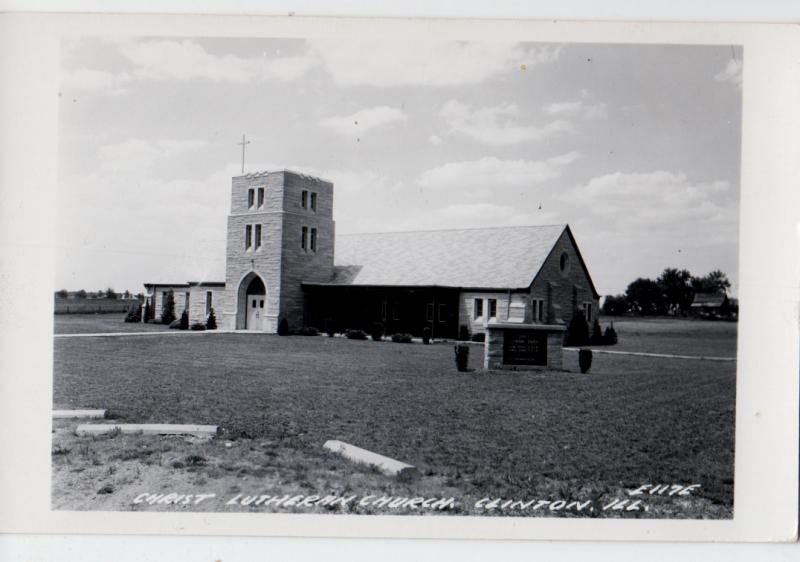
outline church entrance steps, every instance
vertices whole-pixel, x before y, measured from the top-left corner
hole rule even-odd
[[[619,351],[590,348],[593,353],[603,354],[636,356],[673,359],[699,360],[712,361],[735,362],[737,358],[733,357],[701,356],[679,355],[642,352]],[[581,348],[573,347],[565,347],[564,351],[573,351],[577,352]]]
[[[52,410],[52,419],[71,419],[78,418],[101,419],[106,417],[106,409],[79,409],[75,410]]]
[[[159,435],[188,435],[199,437],[214,438],[217,433],[217,426],[211,425],[176,424],[79,424],[75,433],[79,436],[85,436],[100,435],[115,432],[126,434]]]
[[[323,447],[328,450],[341,455],[351,461],[362,464],[374,466],[383,473],[391,476],[395,476],[402,479],[410,479],[419,475],[418,470],[413,466],[358,447],[347,443],[336,440],[329,440],[324,443]]]

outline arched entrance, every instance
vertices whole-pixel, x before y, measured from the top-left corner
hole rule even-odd
[[[256,273],[251,273],[244,278],[240,284],[238,301],[240,314],[238,315],[239,325],[239,329],[256,330],[265,330],[267,326],[266,321],[266,288],[262,279]]]

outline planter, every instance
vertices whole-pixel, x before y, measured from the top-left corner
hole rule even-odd
[[[468,369],[469,346],[464,344],[459,344],[454,347],[456,367],[459,372],[466,372]]]

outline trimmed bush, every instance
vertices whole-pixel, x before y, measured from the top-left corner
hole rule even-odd
[[[206,326],[204,323],[200,322],[194,322],[191,326],[191,330],[194,331],[204,331],[206,330]]]
[[[427,345],[430,344],[431,336],[431,328],[427,326],[423,327],[422,336],[423,343]]]
[[[382,323],[378,322],[374,322],[371,328],[370,335],[373,341],[381,341],[383,338],[384,327]]]
[[[179,329],[184,330],[190,329],[189,328],[189,320],[188,311],[184,310],[181,315],[180,319],[179,320]]]
[[[137,323],[141,322],[142,318],[142,307],[138,305],[134,305],[128,312],[125,317],[124,322],[129,323]]]
[[[278,335],[282,336],[286,336],[290,334],[288,322],[286,318],[282,318],[279,322],[277,331]]]
[[[459,372],[465,372],[468,370],[469,346],[465,344],[459,344],[454,346],[456,367]]]
[[[363,330],[346,330],[345,335],[348,339],[361,340],[366,340],[368,336]]]
[[[590,344],[589,326],[582,314],[576,311],[573,315],[572,319],[566,331],[564,345],[567,346],[582,346]]]
[[[144,313],[144,321],[147,323],[151,321],[152,319],[152,313],[149,301],[145,302],[144,310],[143,315]]]
[[[598,320],[595,318],[592,330],[591,341],[592,345],[604,345],[605,341],[603,335],[603,331]]]
[[[615,345],[618,341],[618,337],[612,323],[609,327],[607,327],[604,333],[604,337],[603,337],[605,345]]]
[[[399,343],[412,343],[412,335],[407,333],[401,333],[397,334],[393,334],[391,337],[392,342]]]
[[[299,335],[308,336],[315,336],[319,335],[319,331],[317,328],[313,327],[304,327],[299,330]]]
[[[458,339],[461,341],[469,341],[470,339],[470,331],[468,326],[466,325],[461,325],[459,326],[459,330]]]
[[[164,303],[162,303],[162,316],[161,318],[162,324],[170,325],[176,318],[175,313],[175,307],[174,294],[171,289],[167,294]]]
[[[579,365],[581,372],[585,374],[590,370],[592,362],[592,353],[591,349],[585,348],[579,349]]]
[[[486,337],[485,333],[476,333],[472,335],[471,340],[471,341],[476,342],[484,342]]]
[[[214,309],[211,307],[206,323],[206,330],[213,330],[217,329],[217,323]]]

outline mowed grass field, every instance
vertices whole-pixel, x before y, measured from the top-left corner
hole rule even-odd
[[[318,487],[348,488],[364,470],[334,459],[321,447],[326,440],[338,439],[418,466],[427,481],[475,500],[485,496],[524,499],[546,494],[599,496],[646,483],[701,484],[696,494],[705,507],[700,511],[671,512],[671,516],[730,516],[732,511],[735,385],[735,363],[596,354],[589,374],[579,374],[576,352],[564,351],[566,372],[487,374],[481,372],[459,373],[455,370],[452,344],[402,344],[333,338],[230,333],[198,333],[179,338],[158,336],[55,339],[54,408],[107,408],[111,417],[126,422],[215,424],[221,427],[221,439],[244,444],[262,469],[280,469],[282,483],[292,482],[307,493],[325,492]],[[621,344],[610,349],[693,355],[735,355],[735,324],[673,320],[666,322],[614,321]],[[369,488],[380,492],[417,494],[386,476],[366,474]],[[77,453],[54,454],[56,473],[82,461]],[[137,459],[108,450],[96,473],[101,480],[107,463]],[[470,367],[482,366],[482,345],[471,345]],[[205,467],[201,470],[204,483],[224,476]],[[102,441],[75,443],[68,446],[104,448]],[[204,455],[233,454],[214,444]],[[74,487],[86,479],[88,473],[64,479]],[[252,475],[252,464],[230,468]],[[141,437],[130,446],[142,448]]]
[[[169,330],[167,325],[151,323],[124,323],[125,313],[104,313],[102,314],[62,314],[54,315],[54,334],[101,333],[144,332],[151,331],[156,332]]]

